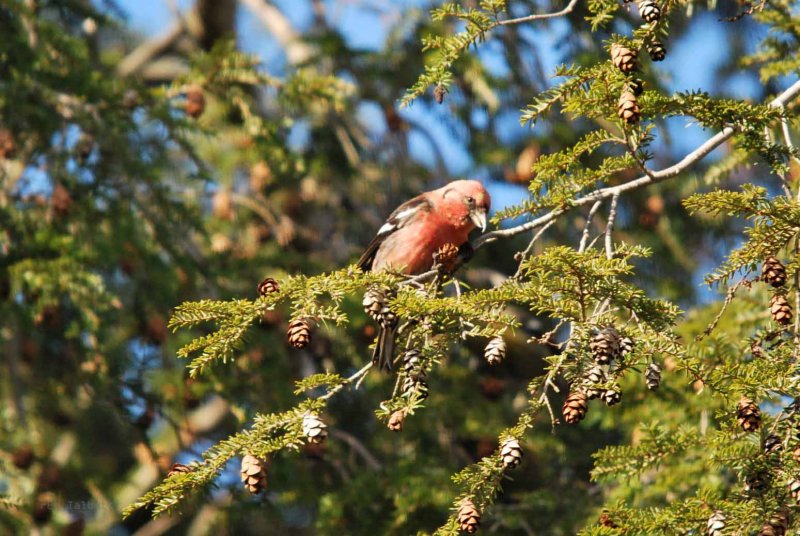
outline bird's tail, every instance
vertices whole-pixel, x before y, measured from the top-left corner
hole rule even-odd
[[[397,323],[393,325],[380,325],[379,331],[374,350],[372,360],[375,365],[379,366],[381,370],[391,371],[392,367],[392,356],[393,358],[395,336],[397,329]]]

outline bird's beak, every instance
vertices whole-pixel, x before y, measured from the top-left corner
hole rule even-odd
[[[487,213],[485,209],[481,208],[477,208],[472,210],[469,215],[470,219],[476,227],[480,228],[482,232],[486,230],[487,224]]]

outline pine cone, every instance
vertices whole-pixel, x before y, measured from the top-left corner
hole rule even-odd
[[[601,527],[612,528],[619,528],[613,521],[610,517],[607,510],[603,510],[600,515],[598,519],[598,523]]]
[[[387,426],[389,430],[394,431],[401,431],[403,427],[404,421],[406,414],[404,410],[397,410],[391,414]]]
[[[266,488],[267,480],[266,463],[247,453],[242,459],[240,472],[241,480],[245,488],[252,494],[257,494]]]
[[[661,15],[661,10],[657,2],[653,0],[642,0],[637,2],[640,15],[644,21],[648,23],[657,22]]]
[[[800,463],[800,445],[793,450],[792,457],[793,458],[795,462]]]
[[[592,336],[589,346],[592,353],[597,364],[606,365],[619,356],[620,352],[620,339],[619,334],[616,329],[612,327],[608,327],[599,331]]]
[[[195,119],[199,118],[204,113],[205,105],[205,98],[203,92],[200,88],[195,86],[190,88],[186,91],[186,95],[185,110],[186,114]]]
[[[710,516],[707,522],[707,530],[706,532],[707,536],[722,536],[724,530],[726,526],[726,517],[721,510],[717,510]]]
[[[481,515],[477,508],[471,500],[465,497],[461,502],[457,514],[457,521],[459,525],[459,530],[466,533],[471,534],[476,533],[480,525]]]
[[[770,302],[770,310],[773,320],[778,323],[785,326],[790,324],[792,322],[793,314],[792,309],[785,296],[781,294],[775,294]]]
[[[633,78],[628,80],[623,87],[623,91],[628,91],[633,93],[637,97],[641,95],[644,91],[644,83],[641,79]]]
[[[614,384],[613,388],[603,391],[600,397],[605,404],[609,406],[613,406],[617,404],[621,401],[621,392],[618,385]]]
[[[760,411],[757,405],[753,401],[743,395],[738,404],[736,415],[740,426],[746,432],[754,431],[760,428],[761,424],[761,420]]]
[[[277,281],[270,277],[266,277],[258,286],[258,292],[260,296],[265,296],[270,293],[279,292],[279,285]]]
[[[449,274],[456,268],[457,260],[458,262],[459,248],[454,244],[450,243],[446,243],[437,250],[434,254],[434,263],[438,265],[443,272]]]
[[[442,84],[437,84],[434,90],[434,97],[437,103],[438,104],[442,104],[444,100],[447,90]]]
[[[654,40],[647,44],[646,48],[649,55],[652,61],[657,62],[664,61],[666,54],[666,50],[664,46],[659,40]]]
[[[800,504],[800,480],[796,479],[791,479],[787,486],[790,494],[797,504]]]
[[[57,183],[53,189],[50,200],[51,206],[54,214],[59,217],[65,217],[70,213],[73,202],[72,196],[67,188],[62,183]]]
[[[640,110],[637,99],[634,93],[629,91],[623,91],[618,102],[618,117],[630,125],[639,122],[641,117]]]
[[[603,391],[599,386],[607,382],[606,374],[600,366],[594,366],[589,370],[582,383],[584,387],[584,390],[588,399],[593,399],[598,398],[602,395]]]
[[[771,434],[765,438],[764,443],[764,452],[768,454],[777,453],[783,449],[783,444],[779,436]]]
[[[625,73],[629,73],[635,71],[637,68],[637,57],[635,52],[623,45],[615,43],[610,46],[610,53],[613,64],[620,70]]]
[[[404,353],[402,359],[402,370],[408,377],[417,378],[425,375],[421,368],[421,354],[419,350],[412,348]]]
[[[365,292],[362,304],[366,313],[372,318],[378,322],[385,328],[392,328],[397,324],[398,318],[396,314],[389,309],[388,304],[390,292],[384,289],[377,287],[372,287]]]
[[[648,366],[646,370],[645,375],[646,385],[649,390],[656,390],[660,386],[661,380],[661,370],[658,364],[651,362]]]
[[[299,318],[292,321],[289,325],[287,332],[287,339],[290,345],[296,348],[301,349],[307,346],[310,341],[310,325],[305,319]]]
[[[504,339],[500,336],[496,336],[489,341],[484,350],[484,356],[489,365],[496,365],[502,362],[505,358],[507,349]]]
[[[402,391],[402,395],[409,398],[417,394],[419,400],[425,400],[428,396],[428,385],[423,375],[421,374],[416,377],[407,376],[403,382]]]
[[[620,356],[625,356],[632,352],[634,345],[634,341],[630,337],[626,336],[621,338],[619,344],[620,352]]]
[[[328,434],[326,424],[320,419],[318,415],[312,413],[308,413],[303,417],[302,427],[303,433],[311,443],[320,443],[324,442]]]
[[[770,517],[768,521],[764,524],[759,532],[759,536],[785,536],[788,529],[789,521],[788,510],[782,509]]]
[[[167,477],[170,477],[176,474],[183,473],[187,473],[191,472],[191,468],[185,464],[179,463],[174,463],[170,468],[167,474]]]
[[[12,132],[5,128],[0,128],[0,160],[5,159],[13,159],[16,155],[16,144]]]
[[[562,413],[566,422],[570,424],[575,424],[581,421],[586,415],[588,408],[586,395],[580,391],[571,391],[568,395],[562,407]]]
[[[12,454],[11,459],[14,466],[20,469],[25,470],[29,469],[33,463],[35,457],[33,448],[29,445],[23,445],[16,449]]]
[[[785,266],[776,258],[774,256],[770,256],[763,262],[762,269],[762,276],[763,280],[775,288],[782,287],[786,281],[786,273]]]
[[[518,440],[512,437],[507,439],[501,444],[500,453],[504,468],[509,469],[517,467],[520,463],[523,457],[523,451]]]

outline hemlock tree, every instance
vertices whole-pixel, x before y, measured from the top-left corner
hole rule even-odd
[[[800,284],[800,155],[792,141],[797,113],[800,18],[795,3],[777,1],[722,7],[696,2],[486,2],[436,5],[430,17],[409,7],[392,20],[382,49],[356,50],[325,3],[314,3],[308,29],[298,31],[279,9],[265,1],[197,2],[162,35],[139,44],[119,29],[114,11],[72,2],[11,2],[0,10],[4,41],[0,98],[3,162],[4,272],[3,335],[9,350],[3,419],[3,523],[21,532],[34,523],[108,530],[382,534],[490,532],[505,534],[785,534],[800,498],[800,437],[796,422]],[[527,187],[525,198],[497,209],[494,230],[473,238],[474,259],[456,269],[445,247],[431,272],[411,278],[389,273],[363,273],[351,264],[394,205],[447,180],[447,153],[431,118],[447,126],[486,176],[497,207],[505,192],[498,180]],[[717,87],[671,92],[657,64],[679,46],[723,49],[712,87],[740,76],[750,81],[752,99],[720,96]],[[264,25],[286,53],[278,76],[233,43],[236,9]],[[386,316],[396,316],[400,326],[393,374],[372,370],[369,347]],[[538,58],[547,36],[564,62],[550,78]],[[670,145],[676,118],[685,117],[705,132]],[[699,274],[722,298],[713,302],[693,284]],[[426,166],[409,153],[417,139],[432,156]],[[711,26],[718,41],[692,35]],[[187,359],[184,376],[174,355]]]

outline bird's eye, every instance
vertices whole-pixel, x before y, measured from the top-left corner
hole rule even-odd
[[[470,207],[474,207],[475,205],[475,200],[473,197],[469,196],[468,195],[465,199],[466,204],[470,206]]]

